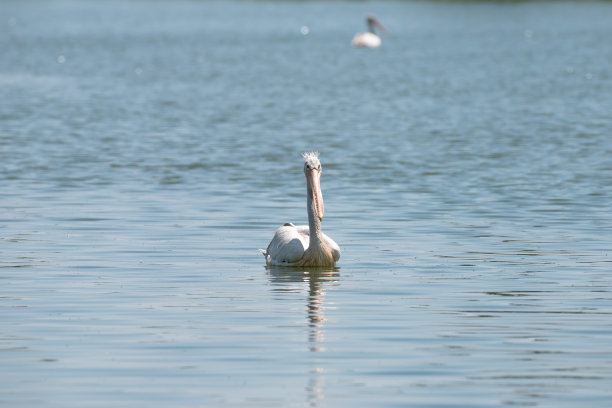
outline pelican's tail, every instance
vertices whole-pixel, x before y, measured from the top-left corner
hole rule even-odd
[[[271,259],[270,255],[268,254],[266,250],[261,249],[257,250],[264,256],[266,260],[266,264],[269,265],[270,265]]]

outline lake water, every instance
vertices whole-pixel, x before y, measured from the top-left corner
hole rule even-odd
[[[0,406],[15,407],[610,407],[612,391],[612,4],[595,2],[480,3],[428,2],[3,1],[0,9]],[[285,222],[306,223],[305,186],[300,153],[313,148],[321,152],[325,206],[324,231],[339,243],[343,255],[335,269],[267,269],[257,249],[266,247],[275,229]],[[352,49],[349,43],[371,11],[389,31],[378,50]]]

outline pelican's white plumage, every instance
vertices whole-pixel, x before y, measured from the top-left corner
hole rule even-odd
[[[308,152],[303,154],[304,162],[304,171],[307,182],[307,209],[309,222],[309,226],[296,226],[291,223],[286,223],[277,229],[272,240],[265,251],[261,250],[266,259],[267,265],[291,266],[334,266],[340,256],[340,249],[336,243],[321,231],[321,221],[323,217],[323,200],[320,186],[321,166],[318,156],[318,152]]]
[[[355,35],[352,40],[352,45],[356,47],[375,48],[379,47],[382,42],[381,38],[377,35],[373,33],[369,32],[363,32]]]
[[[381,38],[375,33],[375,28],[377,28],[382,32],[387,32],[384,28],[378,21],[374,16],[368,16],[366,19],[367,26],[369,31],[357,33],[352,39],[351,44],[356,47],[375,48],[379,47],[382,42]]]

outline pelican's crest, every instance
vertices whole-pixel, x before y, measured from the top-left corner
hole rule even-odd
[[[309,152],[305,152],[302,154],[303,160],[304,158],[305,163],[308,163],[312,164],[313,162],[317,163],[320,161],[318,160],[319,152],[317,151],[313,151]]]

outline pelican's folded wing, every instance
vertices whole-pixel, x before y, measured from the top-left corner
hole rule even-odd
[[[267,258],[269,263],[279,265],[291,263],[299,261],[303,257],[304,252],[308,245],[308,238],[299,233],[297,228],[295,226],[285,224],[276,230],[275,234],[266,251]]]

